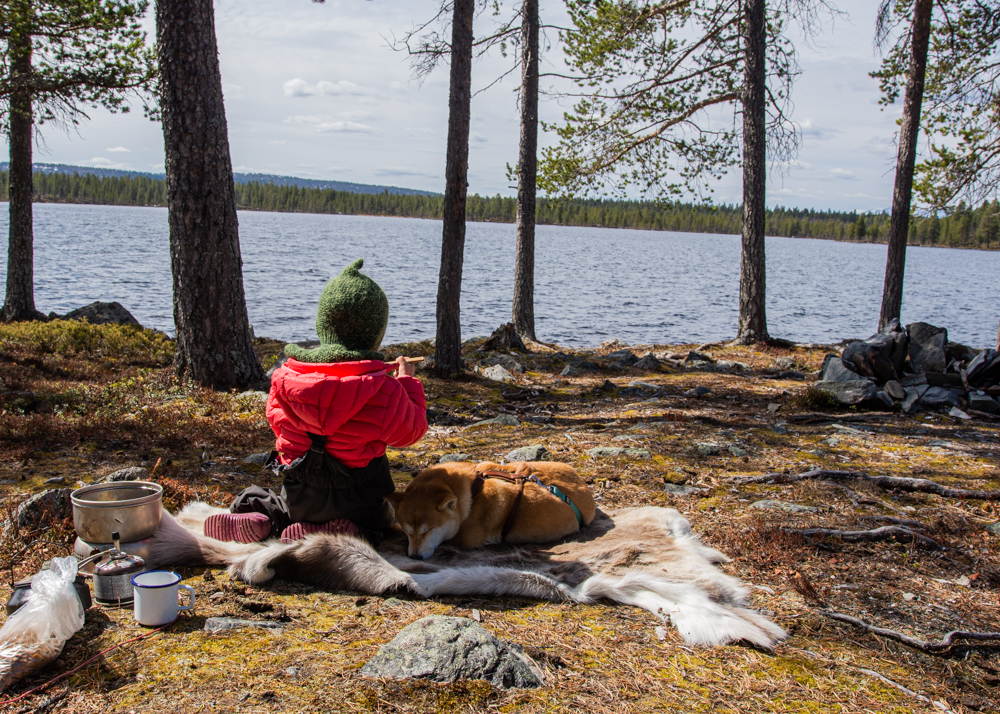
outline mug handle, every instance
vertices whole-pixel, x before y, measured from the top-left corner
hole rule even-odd
[[[190,599],[190,603],[186,606],[182,606],[178,605],[178,610],[181,611],[190,610],[194,607],[195,601],[195,593],[192,587],[182,584],[177,587],[188,592]]]

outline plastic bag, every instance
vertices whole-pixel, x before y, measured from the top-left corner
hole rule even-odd
[[[77,572],[77,560],[73,557],[53,558],[48,570],[41,571],[32,578],[32,596],[23,606],[11,615],[0,630],[0,692],[6,690],[10,685],[41,668],[58,657],[67,641],[81,628],[84,622],[84,611],[73,585]]]

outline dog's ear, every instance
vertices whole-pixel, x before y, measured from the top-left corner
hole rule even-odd
[[[437,508],[438,511],[451,510],[455,510],[457,507],[457,497],[451,497],[441,502]]]
[[[403,497],[403,490],[398,490],[383,497],[385,502],[389,505],[393,513],[394,519]]]

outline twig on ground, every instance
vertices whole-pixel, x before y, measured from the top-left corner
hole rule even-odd
[[[783,532],[811,537],[819,536],[826,537],[835,537],[846,542],[897,540],[904,543],[913,542],[924,547],[935,550],[945,548],[932,539],[901,526],[883,526],[872,530],[851,531],[823,528],[795,529],[782,529]]]
[[[892,687],[896,688],[904,693],[914,697],[918,700],[925,703],[933,705],[931,700],[927,697],[912,690],[896,682],[873,670],[857,667],[858,671],[873,677]]]
[[[983,491],[948,487],[927,479],[890,476],[873,476],[861,472],[839,471],[818,469],[798,474],[773,473],[756,476],[736,477],[739,484],[758,483],[788,484],[806,480],[853,481],[864,481],[888,490],[927,493],[949,498],[1000,501],[1000,491]]]
[[[1000,415],[992,414],[972,409],[967,409],[966,412],[971,415],[980,418],[982,418],[993,421],[1000,421]]]
[[[928,654],[948,654],[951,649],[957,645],[968,647],[989,646],[989,643],[1000,642],[1000,632],[986,632],[952,631],[948,633],[939,642],[932,642],[912,637],[896,631],[871,625],[857,618],[841,613],[822,610],[816,610],[817,613],[835,620],[849,623],[879,636],[896,641],[900,643]],[[971,640],[971,643],[959,643],[954,640]]]
[[[930,530],[927,525],[915,520],[876,515],[862,517],[867,520],[872,520],[878,522],[882,522],[905,526],[921,530]]]
[[[894,415],[890,413],[883,412],[879,412],[864,414],[834,414],[811,412],[812,413],[790,414],[784,418],[790,423],[800,423],[807,424],[823,422],[853,422],[857,423],[883,420]]]

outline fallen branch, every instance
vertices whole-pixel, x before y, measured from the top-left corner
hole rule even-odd
[[[934,550],[944,549],[941,545],[932,539],[901,526],[884,526],[870,530],[852,531],[847,531],[823,528],[797,529],[783,529],[784,532],[810,537],[816,536],[829,537],[835,537],[845,542],[878,541],[895,540],[905,543],[912,542],[924,547]]]
[[[806,480],[861,481],[875,485],[888,490],[927,493],[949,498],[1000,501],[1000,491],[984,491],[947,487],[927,479],[890,476],[874,476],[859,472],[837,471],[819,469],[797,474],[772,473],[758,476],[736,477],[740,484],[759,483],[788,484]]]
[[[966,412],[971,415],[976,417],[985,419],[993,421],[1000,421],[1000,415],[992,414],[985,412],[973,409],[967,409]]]
[[[802,423],[807,424],[825,422],[849,422],[860,423],[876,421],[882,421],[889,417],[895,416],[890,412],[879,412],[863,414],[833,414],[818,412],[805,413],[788,415],[784,418],[790,423]]]
[[[943,639],[937,642],[931,642],[915,638],[896,631],[871,625],[857,618],[842,613],[820,610],[816,610],[817,613],[832,619],[848,623],[882,637],[896,641],[907,646],[929,654],[945,654],[958,644],[968,647],[988,646],[988,643],[1000,642],[1000,632],[984,632],[952,631],[946,634]],[[954,640],[972,640],[972,643],[958,643]]]

